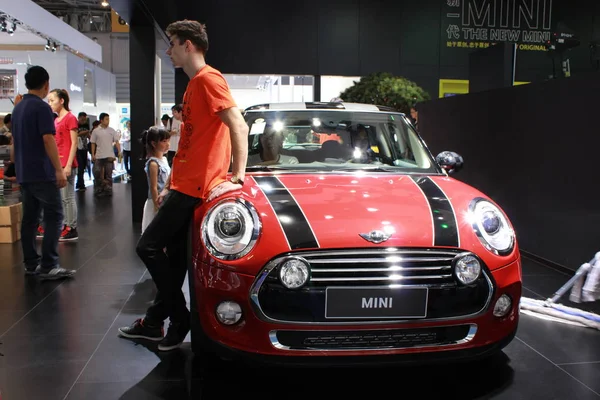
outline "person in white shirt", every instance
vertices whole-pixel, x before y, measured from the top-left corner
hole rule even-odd
[[[116,146],[117,151],[117,155],[121,154],[121,147],[119,141],[120,136],[113,128],[109,127],[110,119],[109,115],[105,113],[101,113],[99,117],[100,124],[92,133],[91,140],[92,160],[94,164],[93,170],[94,174],[94,196],[112,196],[112,173],[114,168],[115,154],[112,145]]]
[[[170,143],[169,150],[167,154],[167,158],[169,166],[172,167],[173,159],[177,151],[180,138],[180,134],[182,122],[182,116],[183,106],[179,104],[172,107],[172,112],[173,116],[170,120],[167,128],[170,132]]]
[[[127,173],[129,179],[130,179],[131,161],[131,135],[130,130],[131,126],[131,122],[127,121],[125,125],[125,129],[122,133],[120,140],[122,147],[123,159],[123,163]]]

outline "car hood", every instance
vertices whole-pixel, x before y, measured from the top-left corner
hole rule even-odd
[[[469,225],[465,228],[464,220],[469,202],[476,197],[484,197],[480,192],[451,178],[439,176],[373,174],[355,173],[349,174],[297,175],[256,175],[251,178],[257,185],[252,185],[253,202],[264,219],[272,221],[276,219],[279,224],[264,225],[263,234],[272,238],[273,230],[278,230],[285,239],[290,250],[322,248],[354,248],[375,246],[396,247],[460,247],[466,238],[469,242],[477,241]]]

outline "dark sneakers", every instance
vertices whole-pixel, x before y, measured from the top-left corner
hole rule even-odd
[[[59,267],[56,267],[52,269],[48,270],[38,267],[35,271],[41,280],[55,280],[72,278],[75,274],[76,270],[70,270]]]
[[[170,323],[167,334],[160,342],[158,345],[158,351],[170,351],[179,348],[182,343],[190,330],[189,324],[180,323],[176,324]]]
[[[164,334],[164,330],[162,325],[155,327],[145,326],[143,319],[137,319],[131,326],[127,327],[122,327],[118,329],[120,336],[130,339],[144,339],[152,341],[162,341]]]
[[[52,269],[47,270],[38,265],[37,267],[25,267],[25,274],[29,276],[38,276],[42,280],[55,280],[72,278],[76,272],[75,270],[68,270],[60,267],[56,267]]]
[[[60,242],[68,242],[77,241],[78,239],[78,233],[76,228],[72,228],[68,226],[65,226],[62,231],[60,236],[59,239]]]

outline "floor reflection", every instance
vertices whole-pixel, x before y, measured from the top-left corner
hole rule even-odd
[[[505,354],[501,353],[487,360],[470,363],[429,366],[378,367],[358,368],[322,368],[258,367],[237,363],[211,360],[194,357],[188,347],[169,354],[157,354],[162,360],[148,376],[124,392],[120,399],[139,399],[150,393],[162,399],[231,399],[257,395],[262,400],[289,398],[318,399],[379,397],[398,396],[405,398],[449,398],[474,399],[494,397],[511,385],[514,373]],[[169,376],[170,381],[162,380],[157,375],[157,370]],[[181,374],[181,384],[174,384],[172,380],[177,374]]]

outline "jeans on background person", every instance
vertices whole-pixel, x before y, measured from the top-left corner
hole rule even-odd
[[[29,271],[34,271],[39,264],[43,270],[49,270],[59,266],[58,243],[63,226],[63,209],[60,191],[54,182],[43,182],[33,183],[21,183],[23,212],[21,231],[21,243],[24,256],[25,268]],[[42,243],[42,253],[41,258],[36,249],[36,235],[40,214],[43,210],[44,235]]]
[[[78,148],[76,155],[78,165],[77,176],[77,189],[85,189],[85,182],[84,175],[87,168],[88,175],[91,177],[91,168],[88,161],[88,152],[86,149],[80,150]]]
[[[62,202],[64,211],[64,220],[63,225],[75,229],[77,228],[77,206],[75,198],[75,177],[78,172],[78,168],[73,168],[71,175],[67,177],[67,185],[59,190],[62,198]]]
[[[131,169],[131,151],[127,150],[123,150],[123,164],[128,175],[130,175]]]
[[[189,314],[182,288],[187,271],[187,260],[188,230],[195,208],[202,200],[176,191],[171,190],[162,203],[157,214],[144,232],[136,247],[137,252],[149,271],[158,290],[153,304],[147,309],[145,320],[149,326],[161,325],[169,317],[172,324],[180,324],[189,328]],[[163,250],[166,246],[166,254]]]

